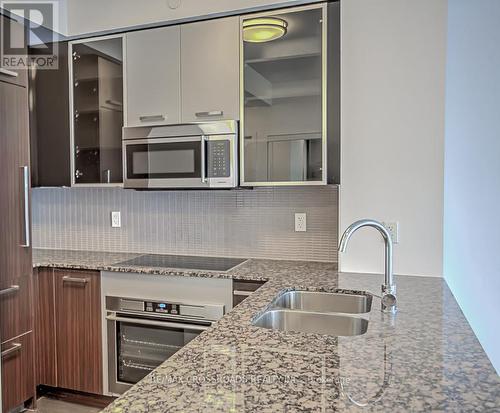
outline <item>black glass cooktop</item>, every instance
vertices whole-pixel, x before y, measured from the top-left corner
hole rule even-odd
[[[122,266],[159,267],[185,269],[215,271],[220,271],[225,272],[246,261],[246,259],[236,258],[204,257],[173,255],[148,254],[115,264],[117,266]]]

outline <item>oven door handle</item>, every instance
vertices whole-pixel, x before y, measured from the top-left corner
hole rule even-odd
[[[106,320],[117,322],[126,322],[141,325],[155,326],[176,328],[187,329],[197,331],[203,331],[207,330],[210,326],[204,326],[200,325],[183,323],[163,321],[148,320],[135,318],[121,317],[113,315],[106,316]]]

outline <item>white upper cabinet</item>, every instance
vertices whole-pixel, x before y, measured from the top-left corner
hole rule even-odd
[[[126,34],[126,81],[127,109],[126,126],[136,126],[170,124],[180,123],[180,77],[180,26],[161,28],[134,32]]]
[[[181,64],[182,74],[181,78],[182,104],[182,122],[239,119],[239,24],[239,17],[225,18],[188,24],[181,26]]]
[[[327,9],[324,4],[304,7],[274,11],[257,15],[243,16],[242,23],[244,36],[242,49],[244,97],[241,123],[243,132],[240,137],[241,186],[323,185],[327,183],[327,111],[326,30]],[[336,107],[331,105],[329,111],[332,115],[336,114]],[[330,125],[335,128],[335,121]],[[335,40],[332,36],[332,46]]]

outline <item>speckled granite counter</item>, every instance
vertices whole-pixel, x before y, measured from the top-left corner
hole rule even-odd
[[[380,300],[375,296],[366,334],[354,337],[337,337],[268,330],[251,326],[251,319],[263,310],[280,291],[289,288],[334,291],[338,289],[379,293],[382,280],[380,276],[336,273],[333,264],[263,260],[251,260],[226,274],[211,273],[205,276],[219,276],[269,281],[207,331],[200,335],[106,409],[105,413],[140,412],[280,412],[387,411],[402,412],[431,411],[500,412],[500,378],[495,372],[443,279],[416,277],[397,277],[399,311],[394,319],[379,312]],[[69,260],[64,261],[64,252],[35,251],[35,265],[93,269],[116,270],[112,263],[129,259],[130,254],[113,254],[69,253]],[[181,275],[164,269],[161,273]]]

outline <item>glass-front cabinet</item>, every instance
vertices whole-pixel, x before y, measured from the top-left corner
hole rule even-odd
[[[327,7],[323,4],[241,17],[241,86],[242,90],[241,137],[241,184],[247,186],[295,185],[311,185],[326,184],[326,126],[326,29]]]
[[[72,185],[94,185],[98,184],[109,185],[122,184],[122,144],[123,110],[123,52],[122,37],[113,37],[84,41],[77,41],[70,43],[70,106],[72,121],[71,125],[72,153]]]

